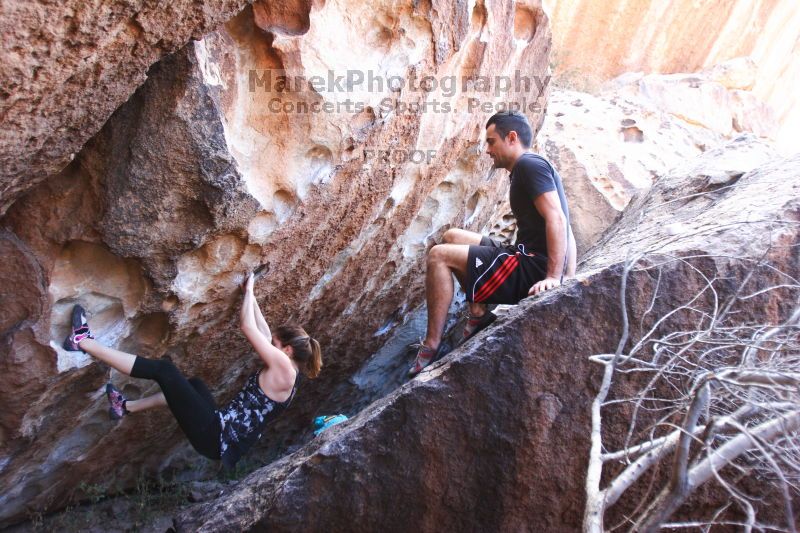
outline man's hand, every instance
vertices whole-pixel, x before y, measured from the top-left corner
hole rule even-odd
[[[538,294],[547,290],[560,286],[560,279],[556,278],[548,277],[534,284],[530,289],[528,293],[529,296]]]

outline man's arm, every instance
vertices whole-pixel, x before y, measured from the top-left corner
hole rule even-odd
[[[546,278],[533,285],[529,291],[529,295],[535,295],[546,290],[556,287],[560,284],[567,249],[566,220],[562,209],[557,191],[550,191],[538,195],[533,202],[535,207],[545,221],[547,252],[548,260]],[[572,261],[568,267],[568,273],[572,265]]]

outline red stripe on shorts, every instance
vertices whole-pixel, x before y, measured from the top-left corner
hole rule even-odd
[[[509,256],[504,261],[502,265],[482,287],[474,297],[474,302],[480,302],[490,297],[506,280],[519,264],[519,262],[516,256]]]

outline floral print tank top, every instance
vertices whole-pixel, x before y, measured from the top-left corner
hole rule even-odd
[[[263,430],[268,423],[273,420],[288,407],[294,397],[297,386],[297,379],[288,400],[281,402],[277,402],[269,398],[261,389],[258,382],[260,372],[256,372],[248,378],[247,382],[237,395],[225,408],[218,410],[218,414],[220,425],[220,451],[223,464],[228,468],[233,468],[244,453],[256,442],[261,438]]]

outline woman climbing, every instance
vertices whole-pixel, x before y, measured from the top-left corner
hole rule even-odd
[[[115,419],[158,406],[167,405],[192,445],[201,454],[212,459],[221,459],[225,467],[232,468],[240,458],[260,437],[265,426],[287,408],[296,392],[298,371],[313,379],[318,376],[322,364],[320,345],[299,326],[291,325],[277,328],[273,337],[253,294],[254,277],[251,272],[243,286],[244,294],[240,318],[240,328],[264,364],[263,368],[249,377],[241,390],[225,408],[218,409],[209,390],[203,381],[197,378],[186,379],[172,362],[161,359],[149,359],[122,352],[103,345],[94,339],[89,329],[84,309],[77,304],[72,311],[72,332],[64,342],[64,348],[71,351],[84,351],[130,377],[155,380],[161,388],[161,393],[136,400],[127,400],[110,382],[106,387],[110,416]]]

